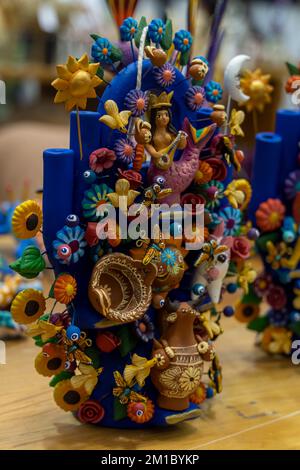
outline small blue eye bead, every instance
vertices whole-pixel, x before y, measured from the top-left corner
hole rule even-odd
[[[91,170],[87,170],[83,173],[83,177],[86,182],[91,184],[95,182],[97,178],[97,176],[95,172]]]
[[[223,312],[224,316],[229,317],[233,316],[235,312],[234,308],[231,306],[226,306],[225,308],[224,306]]]
[[[198,283],[194,285],[193,284],[192,290],[195,295],[199,296],[203,296],[205,294],[206,290],[205,286],[202,284]]]
[[[79,217],[75,214],[69,214],[66,218],[66,225],[70,227],[74,227],[78,225],[79,225]]]
[[[74,325],[70,325],[66,330],[66,334],[68,339],[72,341],[78,341],[80,337],[81,333],[81,329]]]

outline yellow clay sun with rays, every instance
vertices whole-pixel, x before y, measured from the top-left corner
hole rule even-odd
[[[240,85],[243,92],[251,98],[241,105],[245,106],[247,111],[250,112],[256,109],[261,112],[263,112],[265,105],[271,102],[271,98],[270,96],[274,88],[269,83],[271,76],[268,74],[263,74],[260,69],[256,69],[255,71],[245,70],[242,77],[240,81]]]
[[[95,88],[100,85],[102,81],[96,74],[100,63],[89,63],[88,55],[86,53],[77,61],[73,56],[69,56],[67,63],[64,65],[56,65],[57,73],[58,77],[52,83],[52,85],[57,91],[54,101],[56,104],[61,103],[65,103],[65,107],[68,112],[73,108],[77,107],[82,109],[86,108],[88,98],[97,98]]]

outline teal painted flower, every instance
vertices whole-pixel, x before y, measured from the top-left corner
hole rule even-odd
[[[209,102],[216,103],[222,99],[223,91],[223,90],[220,84],[212,80],[204,87],[205,91],[205,94],[206,98]]]
[[[75,227],[70,227],[66,225],[60,230],[56,234],[56,240],[52,242],[55,258],[59,260],[60,263],[64,264],[77,263],[84,254],[84,249],[88,243],[84,240],[85,232],[79,225]],[[62,246],[65,251],[64,252],[60,251]],[[65,252],[67,256],[64,256]],[[64,255],[62,257],[61,253]]]
[[[110,63],[111,61],[112,46],[109,40],[105,38],[100,37],[95,40],[95,41],[93,45],[92,44],[91,54],[95,62],[106,63]]]
[[[239,233],[242,221],[242,216],[241,211],[230,206],[228,206],[220,211],[219,213],[219,217],[224,221],[224,235],[227,236],[234,236],[238,234]]]
[[[214,209],[220,206],[221,199],[224,197],[224,185],[220,182],[216,180],[211,180],[210,182],[203,186],[204,191],[205,190],[206,195],[206,200],[207,200],[205,205],[206,209]]]
[[[149,25],[148,32],[150,38],[155,44],[159,44],[161,41],[164,35],[165,31],[165,26],[164,22],[160,19],[153,19]]]
[[[190,48],[192,44],[193,40],[191,35],[189,31],[181,29],[177,32],[176,33],[173,41],[175,49],[178,51],[183,53],[188,51]]]
[[[90,189],[86,190],[84,194],[84,198],[82,202],[83,214],[86,219],[93,221],[101,220],[105,215],[104,211],[101,210],[101,206],[110,202],[108,198],[107,199],[107,194],[111,193],[114,191],[105,184],[93,184]]]
[[[177,261],[177,257],[175,252],[170,248],[166,248],[162,251],[161,256],[161,262],[165,264],[167,267],[171,267],[171,268],[175,266]]]
[[[123,22],[120,28],[121,41],[130,41],[134,39],[136,32],[137,34],[138,27],[138,23],[134,18],[130,17],[127,17]]]

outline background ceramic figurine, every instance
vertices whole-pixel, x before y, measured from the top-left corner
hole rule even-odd
[[[299,210],[299,195],[300,173],[299,169],[300,117],[300,110],[281,110],[277,111],[276,128],[275,133],[261,133],[256,135],[256,150],[253,175],[253,191],[254,197],[250,205],[250,211],[253,224],[262,232],[256,243],[256,248],[263,262],[263,270],[250,287],[248,295],[241,299],[237,306],[235,315],[239,321],[247,323],[248,328],[258,333],[258,342],[266,352],[273,354],[290,355],[293,350],[293,341],[300,338],[299,269],[300,265]],[[288,63],[288,69],[291,76],[288,80],[286,86],[286,91],[290,94],[298,90],[291,87],[299,72],[297,67]]]
[[[138,48],[138,58],[124,67],[121,49],[102,36],[93,34],[91,57],[86,54],[77,59],[70,55],[65,64],[56,66],[58,77],[53,83],[56,103],[64,103],[67,111],[71,111],[70,149],[49,149],[44,152],[43,210],[33,201],[27,201],[18,206],[13,217],[14,231],[23,239],[35,236],[42,228],[46,253],[30,249],[17,265],[21,275],[36,274],[52,266],[54,273],[53,285],[46,297],[33,288],[18,294],[11,307],[12,315],[29,325],[29,333],[42,349],[35,362],[37,373],[51,378],[54,400],[63,410],[73,412],[80,421],[111,427],[132,428],[173,424],[198,416],[200,402],[221,391],[221,365],[214,353],[214,341],[222,331],[218,304],[226,271],[236,282],[229,285],[245,289],[253,271],[246,263],[250,250],[244,216],[252,192],[246,180],[233,180],[233,171],[242,163],[242,153],[236,148],[235,139],[243,119],[234,119],[234,111],[228,118],[223,105],[218,104],[222,97],[222,85],[205,77],[209,64],[205,58],[199,56],[189,65],[192,35],[183,29],[173,35],[172,20],[153,19],[148,25],[144,17],[139,23],[133,18],[126,18],[120,28],[121,38]],[[86,110],[89,98],[96,98],[100,83],[104,88],[103,67],[114,70],[115,75],[100,97],[97,113]],[[209,277],[201,266],[207,252],[211,248]],[[209,361],[208,376],[202,376],[203,361]],[[233,315],[233,308],[227,305],[223,315]],[[199,212],[203,215],[203,228],[197,218]],[[169,206],[177,202],[176,211]],[[168,229],[163,226],[169,216]],[[232,237],[232,248],[227,242]]]

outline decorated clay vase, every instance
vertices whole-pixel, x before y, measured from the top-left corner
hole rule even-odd
[[[188,303],[180,303],[176,311],[168,314],[167,321],[169,324],[159,341],[154,341],[154,345],[152,353],[153,357],[157,358],[157,365],[152,369],[151,376],[152,381],[159,392],[158,401],[158,405],[163,408],[180,411],[188,408],[189,404],[189,398],[200,385],[203,371],[203,360],[213,358],[213,352],[211,346],[199,336],[195,336],[193,327],[195,319],[199,316],[198,312],[191,307]]]

